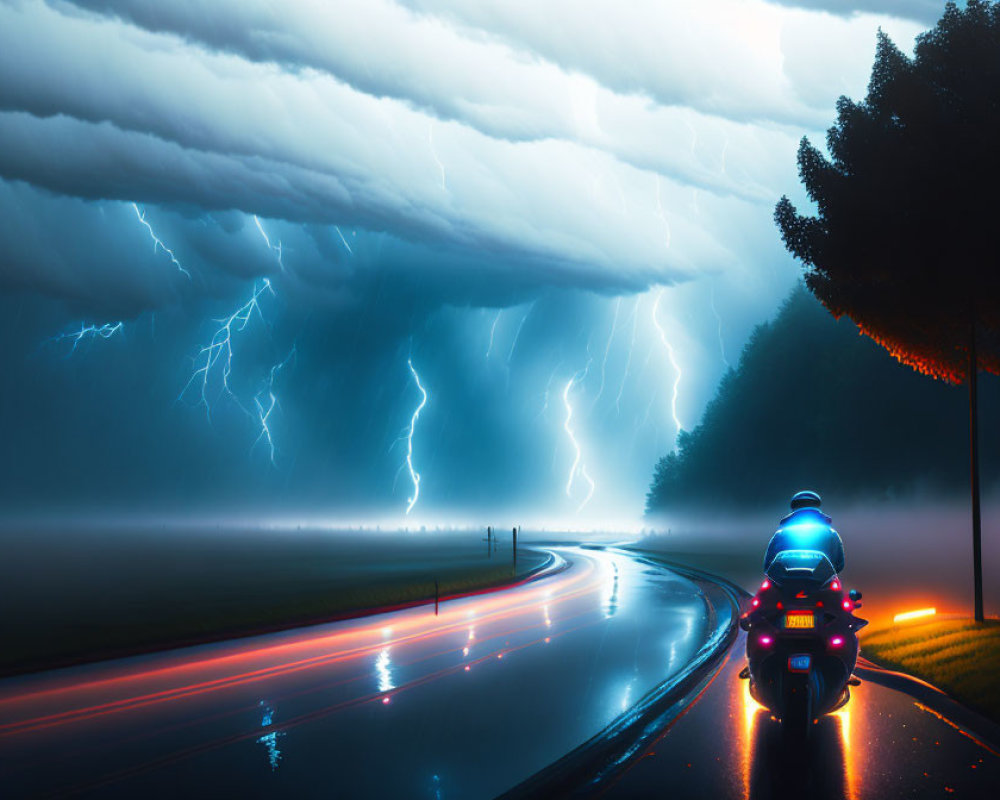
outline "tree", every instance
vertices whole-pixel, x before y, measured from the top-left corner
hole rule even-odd
[[[997,194],[1000,183],[1000,3],[970,0],[963,11],[950,1],[936,27],[918,36],[913,58],[908,58],[880,31],[867,98],[859,104],[843,96],[837,102],[837,121],[827,134],[828,158],[804,137],[798,151],[799,175],[818,215],[800,215],[786,196],[777,203],[775,217],[786,247],[804,263],[806,284],[835,317],[847,316],[898,360],[925,374],[956,384],[968,383],[975,610],[975,620],[983,620],[979,479],[977,373],[981,369],[1000,375],[1000,267],[995,231],[1000,211]]]

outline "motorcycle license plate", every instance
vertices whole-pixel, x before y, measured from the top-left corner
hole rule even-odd
[[[788,611],[785,616],[785,629],[797,629],[801,630],[814,628],[814,616],[812,611]]]
[[[808,654],[797,654],[789,657],[788,662],[788,669],[790,672],[805,673],[809,673],[811,666],[811,656]]]

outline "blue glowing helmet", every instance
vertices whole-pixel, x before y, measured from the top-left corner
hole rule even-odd
[[[818,493],[808,490],[797,492],[791,499],[790,506],[793,512],[803,508],[811,508],[820,509],[822,501]]]

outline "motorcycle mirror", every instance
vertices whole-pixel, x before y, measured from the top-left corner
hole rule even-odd
[[[855,602],[861,600],[863,595],[860,591],[853,589],[849,592],[850,599]]]

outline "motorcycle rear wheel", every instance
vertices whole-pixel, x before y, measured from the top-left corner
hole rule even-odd
[[[798,687],[786,693],[784,708],[781,717],[781,724],[782,738],[789,744],[804,744],[812,726],[812,710],[811,693],[807,687]]]

